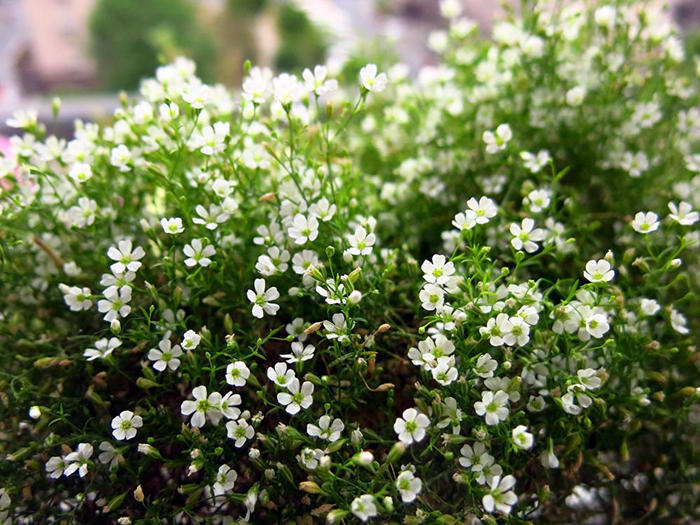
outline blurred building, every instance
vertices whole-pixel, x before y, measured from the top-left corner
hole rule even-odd
[[[14,19],[15,27],[11,50],[2,50],[9,55],[4,61],[14,65],[16,69],[15,81],[19,81],[21,92],[26,93],[33,93],[65,88],[92,86],[95,80],[95,68],[89,54],[89,41],[88,22],[95,0],[4,0],[0,7]]]

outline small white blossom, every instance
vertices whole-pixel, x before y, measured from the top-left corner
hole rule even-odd
[[[161,226],[166,234],[176,234],[184,232],[184,227],[181,218],[177,217],[173,217],[171,218],[162,218],[160,221]]]
[[[408,445],[422,440],[426,434],[426,430],[430,425],[430,421],[428,417],[414,408],[409,408],[403,411],[402,417],[396,419],[393,426],[394,430],[398,436],[399,440]]]
[[[386,87],[388,79],[386,73],[377,74],[377,66],[374,64],[368,64],[361,69],[359,74],[361,86],[369,92],[382,92]]]
[[[129,440],[136,436],[138,428],[140,428],[143,424],[142,418],[130,411],[126,410],[121,412],[118,416],[114,417],[111,423],[112,433],[115,439],[120,440]]]
[[[367,494],[362,495],[362,496],[355,498],[352,502],[350,507],[353,514],[364,523],[371,518],[376,517],[378,514],[377,508],[374,501],[374,496]]]
[[[246,382],[250,375],[250,370],[244,362],[240,361],[236,361],[227,365],[225,378],[227,383],[234,386],[239,387],[245,386]]]
[[[279,392],[277,395],[277,400],[281,405],[285,406],[285,411],[293,415],[299,412],[302,408],[306,409],[312,404],[313,400],[312,396],[314,389],[314,385],[306,380],[301,386],[299,380],[293,377],[288,386],[288,392]]]
[[[637,212],[631,224],[634,230],[642,234],[650,233],[657,230],[659,227],[658,217],[656,213],[652,212]]]
[[[529,450],[534,444],[534,439],[532,433],[528,432],[526,426],[522,425],[517,425],[512,431],[512,436],[513,442],[517,447],[525,450]]]
[[[494,154],[505,149],[508,143],[512,138],[512,130],[508,124],[501,124],[496,128],[495,132],[491,131],[484,131],[482,138],[486,146],[486,152],[490,154]]]
[[[614,278],[615,272],[608,261],[604,259],[599,260],[589,260],[586,264],[583,276],[590,282],[609,282]]]
[[[420,478],[416,477],[411,470],[404,470],[398,475],[396,482],[396,487],[400,494],[401,498],[404,503],[410,503],[414,501],[422,488],[422,482]]]
[[[216,251],[213,245],[209,244],[205,246],[203,244],[204,239],[193,239],[190,244],[186,244],[183,250],[183,252],[187,258],[184,260],[185,266],[192,267],[198,265],[205,267],[209,266],[212,262],[210,257],[214,255]]]
[[[474,408],[477,415],[484,416],[488,426],[496,425],[501,421],[506,420],[509,414],[508,405],[509,398],[506,392],[500,390],[495,393],[491,391],[486,391],[482,393],[482,400],[474,403]]]
[[[262,318],[265,312],[266,314],[275,316],[280,307],[276,304],[272,302],[280,297],[280,295],[276,287],[271,287],[266,290],[266,284],[264,279],[256,279],[254,282],[254,290],[247,290],[247,299],[253,304],[252,311],[254,317],[258,318]]]

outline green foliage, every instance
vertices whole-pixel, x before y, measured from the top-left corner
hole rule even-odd
[[[281,71],[293,71],[298,72],[309,64],[323,63],[327,46],[325,36],[320,29],[311,22],[305,13],[295,6],[293,2],[285,2],[280,5],[278,15],[278,26],[280,34],[280,45],[275,60],[275,67]]]
[[[152,522],[353,523],[373,519],[378,523],[686,522],[697,509],[698,334],[700,279],[700,61],[687,56],[673,28],[652,23],[659,14],[628,1],[549,11],[550,4],[527,3],[522,19],[510,14],[493,27],[492,41],[481,40],[475,25],[459,16],[459,3],[443,1],[450,26],[431,40],[440,60],[411,79],[405,66],[348,63],[339,80],[322,66],[280,76],[247,63],[240,91],[202,84],[191,61],[181,58],[159,69],[105,126],[79,123],[70,142],[48,136],[33,112],[18,112],[7,123],[23,132],[8,141],[0,165],[0,520],[30,518],[36,522]]]
[[[90,22],[91,46],[97,65],[99,78],[104,87],[111,89],[135,89],[140,80],[152,73],[162,60],[170,60],[181,54],[190,55],[200,67],[200,73],[205,79],[210,77],[214,55],[213,41],[198,25],[195,4],[190,0],[152,0],[136,3],[132,0],[100,0],[96,3]]]

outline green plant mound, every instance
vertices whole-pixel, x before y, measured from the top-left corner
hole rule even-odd
[[[471,523],[689,521],[697,505],[697,466],[692,445],[698,419],[697,365],[700,132],[698,61],[687,55],[671,24],[659,24],[660,14],[629,1],[549,11],[537,4],[494,25],[491,41],[482,41],[455,1],[441,2],[448,28],[429,38],[441,61],[410,78],[406,66],[367,64],[354,79],[318,65],[298,76],[249,67],[239,94],[200,82],[189,59],[178,59],[142,83],[138,100],[125,100],[108,127],[78,122],[72,141],[46,135],[32,112],[18,112],[8,123],[24,132],[3,145],[0,177],[0,521],[83,523]]]

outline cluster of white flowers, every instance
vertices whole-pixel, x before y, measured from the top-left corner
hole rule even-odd
[[[639,454],[641,420],[661,428],[691,411],[698,394],[692,382],[700,215],[700,123],[698,78],[685,75],[682,48],[672,28],[648,23],[653,12],[624,0],[586,10],[576,1],[552,14],[544,4],[495,24],[490,45],[476,44],[477,29],[457,0],[440,1],[447,27],[431,35],[429,44],[442,58],[410,78],[407,67],[329,63],[304,70],[301,76],[248,66],[239,95],[197,79],[193,61],[179,58],[142,83],[137,101],[125,100],[108,126],[78,122],[71,141],[48,136],[33,112],[19,113],[7,123],[21,130],[0,158],[1,263],[0,348],[6,348],[7,373],[0,378],[0,400],[9,413],[0,430],[0,471],[10,473],[0,492],[0,520],[31,513],[35,501],[59,502],[57,511],[36,503],[46,521],[122,520],[293,522],[308,512],[336,524],[346,519],[460,523],[487,512],[535,520],[564,499],[571,488],[552,483],[552,469],[562,468],[564,484],[626,485],[630,464],[648,464],[659,485],[678,483],[667,461],[625,462],[625,453]],[[642,434],[666,454],[684,453],[683,431],[656,435],[650,424]],[[341,85],[352,71],[353,86]]]

